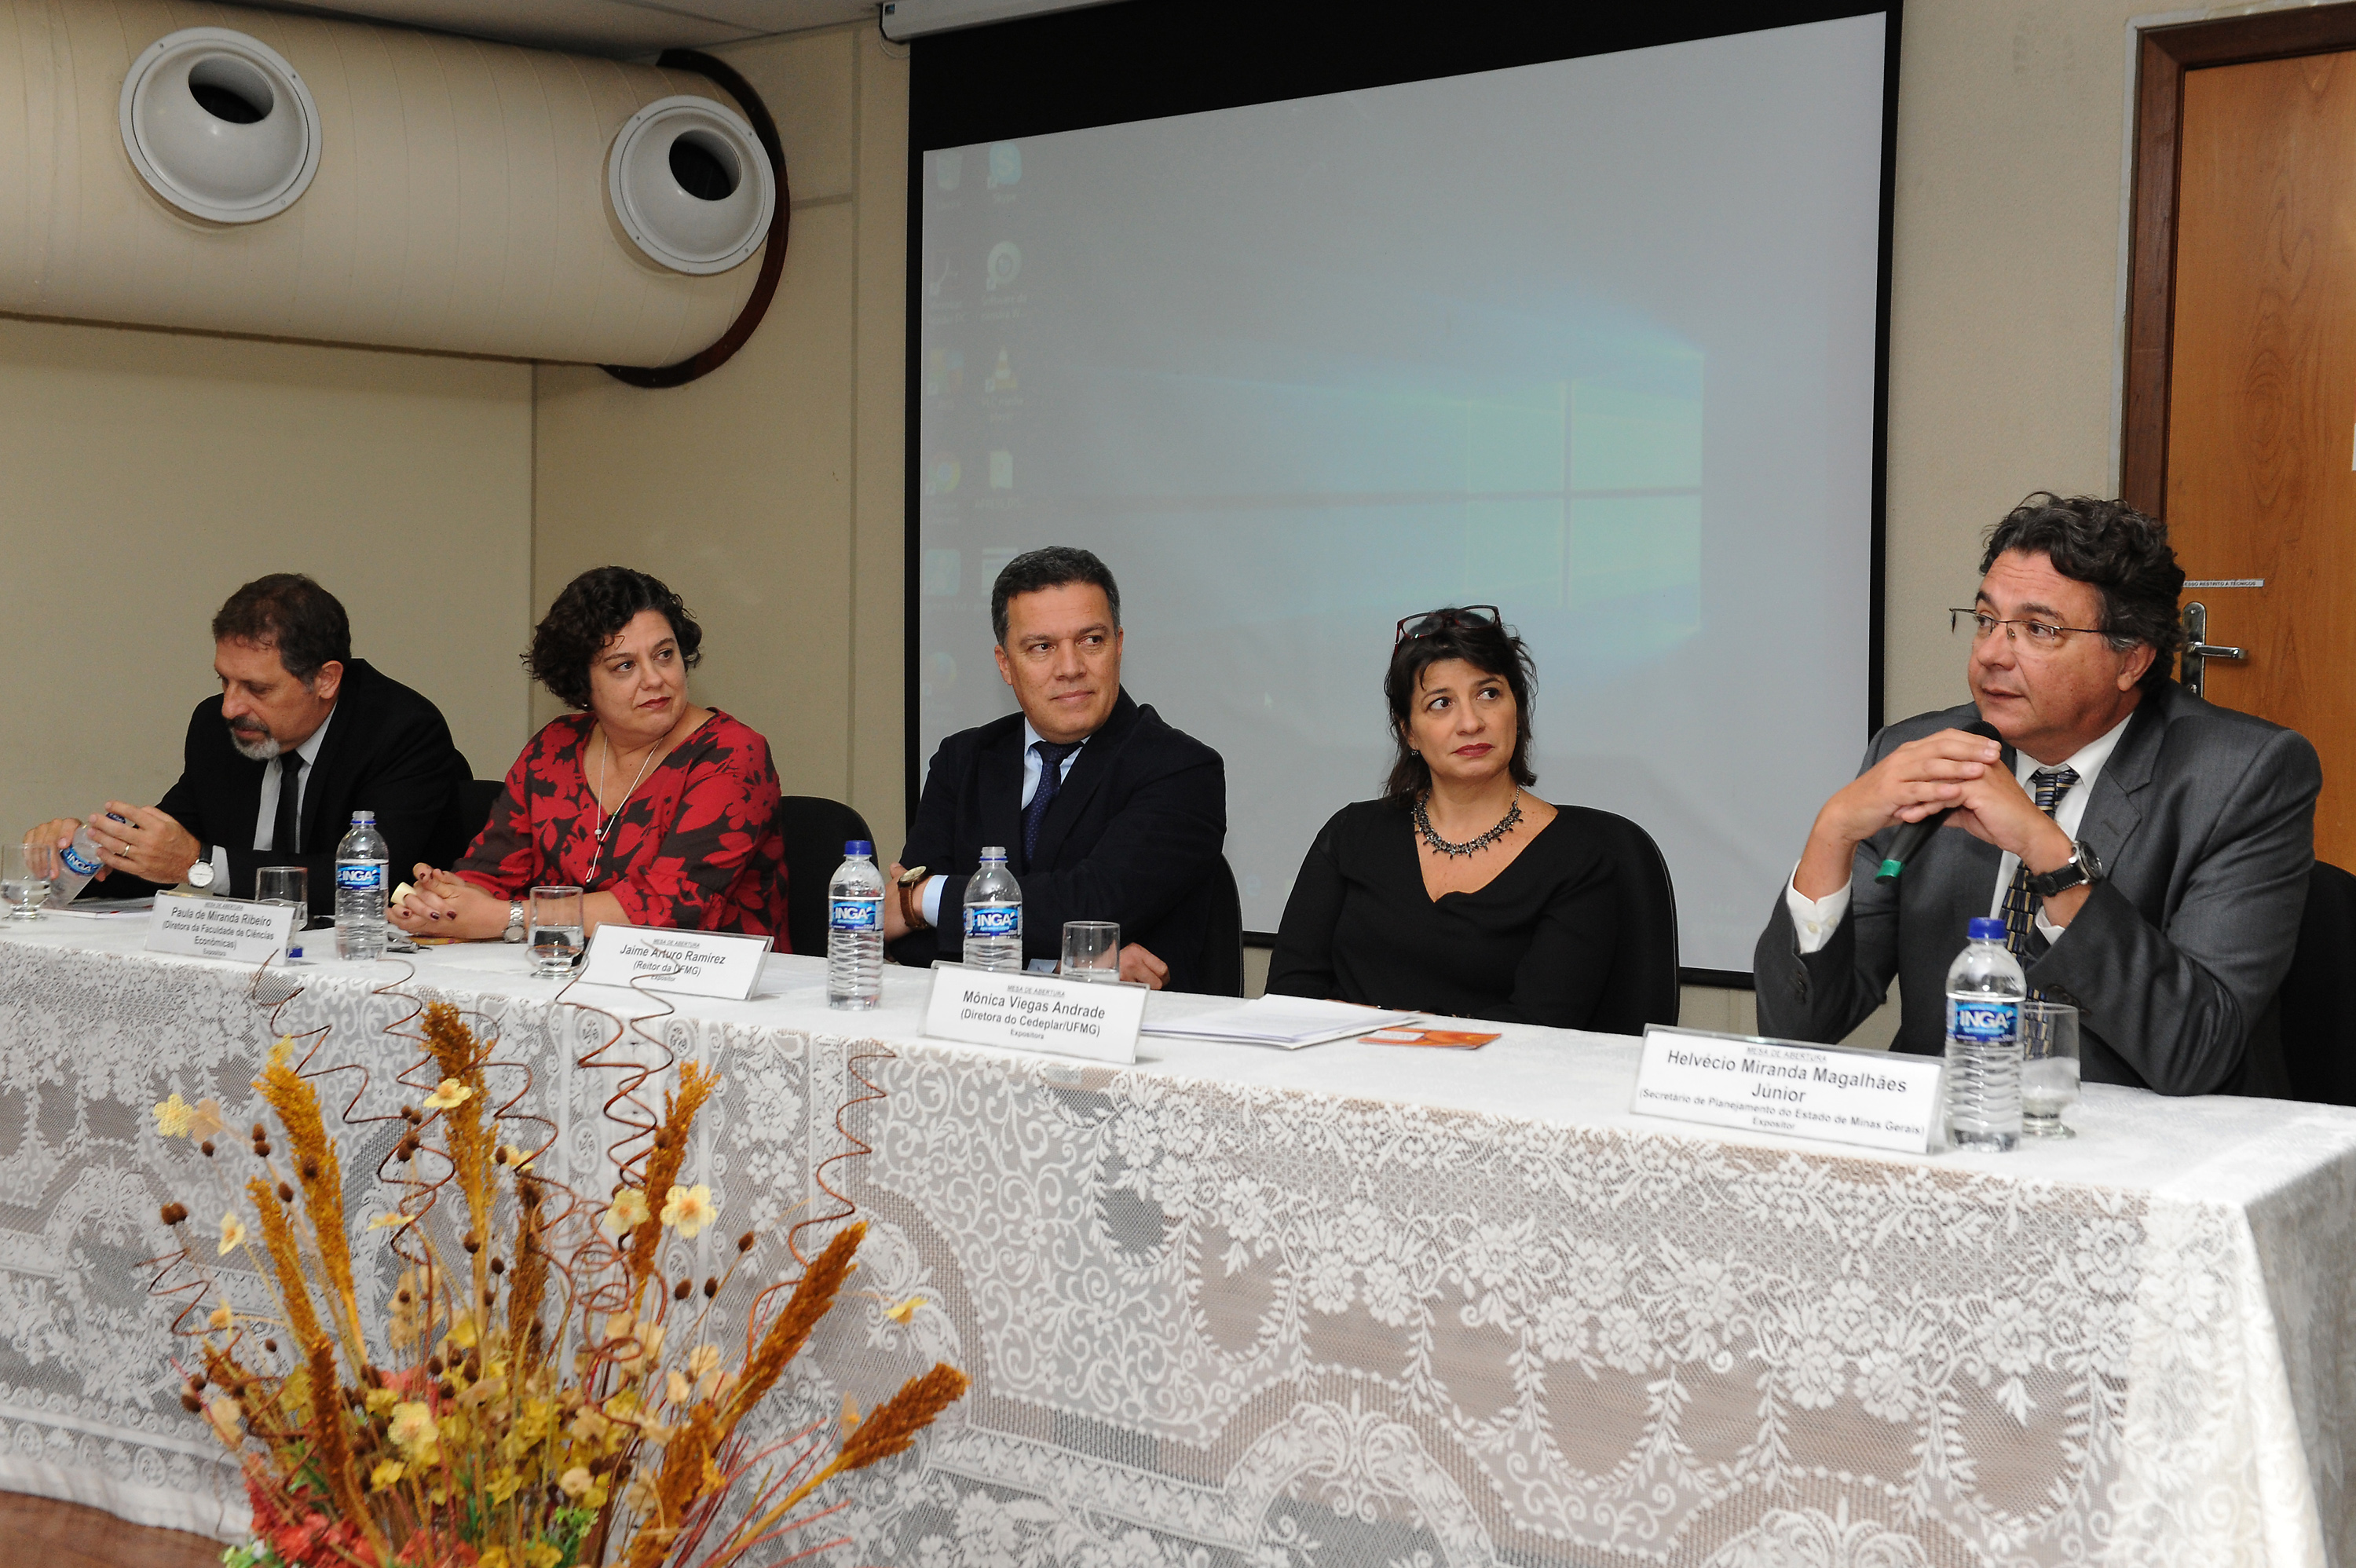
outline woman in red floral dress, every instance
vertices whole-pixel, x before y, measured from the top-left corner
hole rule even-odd
[[[786,903],[778,783],[764,737],[727,714],[696,706],[687,696],[687,673],[699,660],[701,631],[677,595],[651,575],[608,566],[581,574],[559,594],[524,656],[530,673],[576,711],[542,728],[513,764],[486,828],[451,871],[418,865],[414,890],[391,917],[406,932],[488,941],[520,929],[520,901],[535,884],[582,886],[587,929],[609,923],[771,935],[786,950]]]

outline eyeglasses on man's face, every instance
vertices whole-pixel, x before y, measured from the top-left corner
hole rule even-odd
[[[1493,626],[1500,624],[1501,613],[1496,605],[1484,604],[1446,608],[1404,617],[1396,624],[1395,645],[1408,639],[1428,636],[1455,626]]]
[[[2038,652],[2058,651],[2071,634],[2106,635],[2101,629],[2066,626],[2034,618],[2002,619],[1983,610],[1950,607],[1951,632],[1959,630],[1968,622],[1975,643],[1993,635],[1998,628],[2003,628],[2009,642],[2022,644]]]

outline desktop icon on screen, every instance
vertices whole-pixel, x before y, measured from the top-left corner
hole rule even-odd
[[[1022,264],[1022,252],[1012,241],[999,241],[988,253],[985,268],[985,284],[987,292],[994,292],[1012,283],[1019,274]]]
[[[1019,144],[1013,142],[993,143],[989,149],[988,188],[995,189],[1018,184],[1022,177],[1022,162]]]
[[[944,452],[936,454],[927,473],[926,494],[944,496],[956,491],[959,484],[961,470],[959,461],[953,453]]]
[[[1019,387],[1017,377],[1012,368],[1009,350],[1002,347],[998,353],[994,367],[982,384],[982,391],[987,394],[1017,390]]]
[[[963,155],[961,148],[937,152],[933,155],[936,183],[940,191],[948,192],[958,189],[961,181]]]
[[[1013,486],[1013,459],[1010,451],[1003,449],[993,449],[988,454],[990,488],[996,490],[1011,490]]]

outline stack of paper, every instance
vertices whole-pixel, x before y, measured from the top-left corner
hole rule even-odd
[[[1149,1035],[1270,1045],[1291,1049],[1344,1039],[1415,1020],[1419,1015],[1302,997],[1273,995],[1178,1019],[1147,1021],[1142,1031]]]
[[[91,919],[135,919],[143,922],[148,918],[154,903],[153,895],[126,899],[85,899],[65,904],[46,904],[41,908],[44,915],[56,914]]]

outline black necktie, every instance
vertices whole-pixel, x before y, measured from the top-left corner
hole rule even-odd
[[[299,781],[305,763],[298,752],[285,752],[278,757],[279,786],[273,836],[273,853],[291,857],[299,852]]]
[[[1024,866],[1027,870],[1034,855],[1044,818],[1061,786],[1063,763],[1082,742],[1056,743],[1042,741],[1033,743],[1032,749],[1042,760],[1042,770],[1038,784],[1024,811],[1023,825]]]

